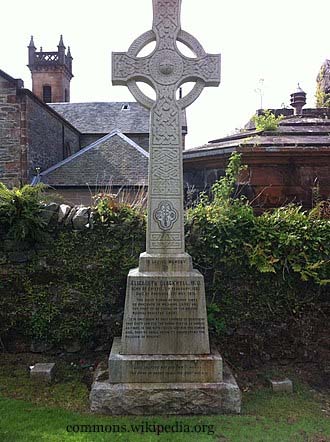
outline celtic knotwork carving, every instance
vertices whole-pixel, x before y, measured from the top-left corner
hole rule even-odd
[[[153,216],[159,227],[161,229],[166,231],[171,229],[173,225],[178,218],[178,213],[176,209],[175,209],[170,201],[161,201],[159,204],[157,209],[155,209]]]
[[[180,157],[178,149],[154,148],[152,154],[151,162],[152,162],[151,166],[152,184],[151,193],[157,195],[157,194],[178,195],[180,194]]]
[[[152,127],[158,128],[151,133],[151,144],[154,146],[162,145],[163,146],[169,145],[170,146],[180,146],[181,133],[179,109],[176,104],[173,87],[168,86],[158,87],[159,93],[155,106],[152,109],[152,118],[151,116]]]
[[[185,59],[183,65],[184,63],[183,72],[183,77],[190,80],[195,81],[198,79],[202,79],[205,83],[205,85],[211,85],[218,84],[220,75],[219,55],[205,55],[204,57],[197,59]]]
[[[151,110],[150,144],[150,167],[148,207],[147,252],[151,253],[157,250],[167,254],[174,250],[184,252],[183,204],[182,173],[182,127],[181,118],[182,110],[197,98],[205,86],[216,86],[220,80],[220,56],[206,54],[199,42],[191,35],[181,30],[180,21],[181,0],[153,0],[154,14],[152,30],[143,34],[132,43],[127,53],[113,53],[113,84],[127,85],[137,101]],[[184,82],[195,82],[193,89],[183,98],[176,100],[176,91]],[[156,91],[156,100],[149,99],[138,87],[139,80],[148,84]],[[177,41],[181,42],[193,51],[197,58],[186,57],[178,50]],[[138,57],[141,50],[152,41],[156,41],[156,46],[152,53],[144,57]]]
[[[156,33],[158,46],[159,49],[173,49],[175,45],[175,40],[178,33],[180,29],[180,18],[181,0],[153,0],[154,15],[153,28],[154,32]]]
[[[187,32],[182,30],[180,30],[177,37],[177,40],[184,44],[198,57],[202,57],[206,54],[204,49],[203,47],[197,39]]]
[[[137,57],[140,51],[148,44],[156,40],[156,36],[154,32],[155,31],[149,30],[141,35],[133,41],[133,42],[130,46],[127,52],[127,54],[133,57]]]
[[[164,250],[164,248],[175,249],[181,249],[182,247],[182,236],[178,233],[166,233],[162,232],[164,233],[151,233],[150,238],[150,246],[154,249],[160,249]]]
[[[138,79],[138,72],[149,72],[149,60],[146,58],[135,58],[130,56],[125,53],[114,53],[112,60],[112,80],[114,84],[126,84],[130,79],[134,77]]]

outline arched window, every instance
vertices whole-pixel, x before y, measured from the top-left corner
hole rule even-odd
[[[68,91],[65,87],[65,92],[64,90],[65,96],[65,102],[69,102],[69,96]]]
[[[46,103],[51,103],[52,101],[52,93],[51,86],[47,85],[44,85],[43,88],[43,101]]]

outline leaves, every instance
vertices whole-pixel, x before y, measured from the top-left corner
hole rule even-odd
[[[264,110],[262,114],[260,115],[254,115],[252,119],[255,124],[257,130],[270,131],[276,131],[280,122],[284,117],[285,116],[281,115],[277,117],[269,110]]]
[[[46,224],[41,215],[42,209],[42,201],[45,197],[44,192],[46,186],[41,184],[34,186],[26,185],[21,188],[8,189],[3,183],[0,183],[0,224],[2,228],[4,237],[18,241],[26,241],[32,243],[41,239],[44,235],[44,228]]]

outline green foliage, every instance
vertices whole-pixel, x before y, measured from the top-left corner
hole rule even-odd
[[[316,95],[315,93],[316,101],[316,107],[319,108],[329,108],[330,106],[330,94],[325,92],[321,90],[319,86],[317,86]]]
[[[311,280],[320,285],[330,284],[330,257],[329,252],[330,230],[330,224],[329,220],[310,219],[306,213],[299,207],[292,205],[287,207],[277,209],[271,213],[266,212],[256,219],[256,227],[254,239],[246,244],[250,264],[255,267],[262,273],[269,273],[282,274],[283,278],[290,278],[294,273],[298,274],[303,281]]]
[[[319,108],[326,107],[330,107],[330,93],[326,93],[322,84],[326,73],[326,69],[325,66],[322,66],[317,78],[317,84],[315,97],[316,99],[316,107]]]
[[[186,239],[188,252],[193,256],[195,264],[204,274],[209,305],[209,314],[210,328],[215,334],[224,336],[230,328],[246,326],[255,327],[259,330],[267,330],[270,324],[295,318],[299,318],[307,312],[313,310],[321,299],[328,299],[330,280],[330,220],[311,217],[296,206],[288,206],[256,217],[251,207],[243,198],[233,198],[233,187],[240,170],[239,159],[235,156],[229,166],[226,176],[212,187],[216,193],[210,201],[204,194],[199,204],[187,212]]]
[[[220,314],[221,310],[218,304],[213,302],[211,302],[207,307],[207,312],[208,324],[210,331],[220,335],[225,330],[226,326],[224,318],[222,318]]]
[[[0,224],[5,238],[9,238],[18,241],[36,242],[44,233],[45,222],[42,216],[42,207],[41,202],[44,197],[43,193],[45,186],[41,184],[34,186],[26,185],[21,188],[8,189],[3,183],[0,183]]]
[[[224,338],[230,330],[244,326],[253,327],[266,333],[270,325],[279,322],[301,321],[307,313],[316,311],[315,317],[329,302],[330,270],[330,222],[326,205],[318,205],[318,211],[307,213],[293,205],[257,216],[244,197],[235,197],[235,185],[243,168],[238,153],[231,157],[225,176],[212,186],[212,198],[202,195],[198,204],[186,212],[186,236],[187,252],[192,255],[195,265],[204,275],[208,300],[208,315],[211,333]],[[94,228],[78,232],[62,229],[52,233],[52,241],[38,248],[34,257],[28,264],[18,266],[7,264],[0,266],[0,338],[14,333],[62,346],[73,340],[94,344],[108,342],[111,337],[120,334],[127,275],[129,270],[138,265],[138,256],[145,248],[145,215],[126,204],[118,204],[110,195],[100,195],[96,202],[94,217]],[[3,209],[0,225],[10,229]],[[6,264],[6,253],[0,245],[0,256]],[[39,206],[36,198],[35,211],[38,217]]]
[[[125,206],[121,206],[113,210],[107,209],[102,218],[96,213],[93,229],[76,232],[69,230],[59,230],[50,244],[45,244],[29,264],[20,269],[10,269],[0,289],[0,335],[11,330],[39,341],[44,341],[61,346],[73,340],[94,344],[105,342],[110,334],[120,334],[120,324],[124,301],[126,280],[129,269],[137,266],[139,253],[145,248],[145,221],[142,215],[135,213]],[[108,324],[105,317],[109,317]]]
[[[142,221],[143,215],[143,210],[140,206],[139,209],[134,208],[130,205],[128,203],[120,202],[117,200],[115,195],[107,193],[100,193],[94,197],[94,206],[95,212],[98,216],[99,220],[103,223],[108,223],[112,224],[117,223],[130,223],[133,219],[138,218]]]
[[[270,131],[276,131],[280,122],[284,117],[281,115],[277,117],[269,110],[265,110],[262,115],[256,115],[252,118],[257,130]]]

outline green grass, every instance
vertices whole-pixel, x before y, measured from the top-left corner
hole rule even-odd
[[[84,383],[88,370],[75,367],[64,361],[57,361],[58,370],[54,385],[36,384],[30,379],[26,366],[33,363],[33,355],[21,356],[4,355],[0,362],[0,442],[37,442],[88,441],[151,442],[155,441],[170,442],[214,442],[265,442],[269,441],[284,442],[330,442],[330,412],[329,397],[312,392],[308,385],[297,378],[290,376],[294,380],[295,390],[294,394],[274,394],[267,388],[257,384],[249,391],[243,393],[243,407],[241,416],[225,416],[185,417],[181,416],[165,417],[124,417],[96,416],[88,413],[88,386]],[[67,432],[67,425],[80,425],[103,428],[105,432]],[[163,432],[157,436],[155,425],[177,429],[182,428],[183,432]],[[146,421],[150,427],[146,432]],[[38,354],[39,363],[42,357]],[[143,424],[144,432],[140,432]]]
[[[318,442],[330,441],[330,420],[323,416],[320,404],[316,402],[311,393],[303,389],[291,395],[283,394],[273,395],[267,389],[245,395],[243,412],[242,416],[170,417],[120,417],[96,416],[85,413],[79,413],[57,408],[36,405],[30,402],[0,397],[0,442],[19,442],[48,441],[53,442],[72,441],[122,441],[126,442],[147,441],[164,441],[168,442],[187,441],[214,441],[221,442],[230,441],[265,442],[270,441],[283,442],[287,441]],[[204,432],[177,432],[157,435],[153,430],[155,425],[172,426],[179,429],[187,430],[189,425],[190,430],[199,429],[204,425]],[[76,433],[67,431],[67,425],[103,426],[105,433],[85,432]],[[149,426],[149,431],[142,433],[134,433],[131,426],[139,427],[147,421]],[[119,431],[121,427],[125,427],[129,432]]]

